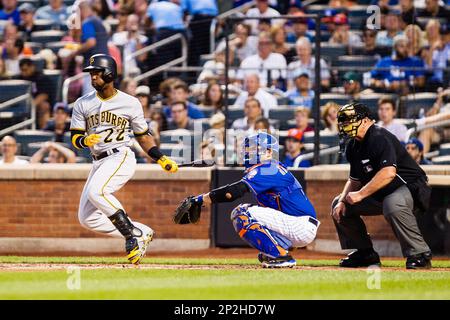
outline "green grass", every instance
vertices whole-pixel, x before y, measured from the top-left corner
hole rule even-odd
[[[391,267],[403,267],[404,260],[384,260],[384,267],[380,273],[380,289],[368,290],[367,281],[373,278],[373,273],[369,273],[365,270],[340,270],[304,269],[300,268],[284,270],[248,269],[215,269],[211,270],[126,268],[120,269],[80,269],[81,286],[80,290],[68,290],[67,281],[72,275],[65,270],[37,271],[0,271],[0,299],[450,299],[450,270],[437,270],[429,272],[405,272]],[[9,257],[0,257],[0,263],[29,263],[106,264],[118,264],[125,263],[124,258],[58,257]],[[257,265],[256,259],[224,259],[146,258],[143,264],[172,264],[207,265],[213,264],[246,265]],[[304,266],[336,266],[336,260],[307,260],[299,262]],[[434,267],[450,268],[450,261],[434,261]]]

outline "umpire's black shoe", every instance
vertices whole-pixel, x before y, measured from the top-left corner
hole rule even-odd
[[[353,268],[373,266],[381,266],[379,255],[372,249],[366,249],[362,250],[358,250],[351,253],[345,258],[340,261],[339,265],[340,267]]]
[[[406,269],[429,269],[432,267],[431,262],[432,256],[431,252],[427,252],[427,253],[420,254],[408,257],[407,256],[406,265]]]

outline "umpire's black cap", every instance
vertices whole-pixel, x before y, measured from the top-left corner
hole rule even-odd
[[[104,72],[102,78],[106,83],[113,81],[117,78],[117,65],[115,60],[111,56],[104,54],[96,54],[91,56],[89,60],[89,65],[83,69],[83,72],[89,72],[93,70],[99,70]]]

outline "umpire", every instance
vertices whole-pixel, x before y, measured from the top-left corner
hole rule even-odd
[[[431,252],[418,227],[415,215],[427,210],[431,189],[428,185],[426,174],[409,155],[396,137],[385,129],[374,125],[369,108],[360,103],[352,103],[342,106],[338,113],[338,122],[341,139],[346,142],[346,156],[350,166],[350,176],[341,194],[333,200],[331,212],[340,241],[342,249],[357,249],[339,262],[341,267],[363,267],[371,265],[381,265],[377,252],[373,249],[373,245],[361,216],[368,215],[383,215],[390,225],[400,243],[403,255],[407,258],[406,263],[406,269],[414,269],[431,268]]]

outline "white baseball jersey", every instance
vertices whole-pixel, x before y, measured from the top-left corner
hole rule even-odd
[[[131,136],[139,136],[147,133],[149,129],[147,123],[144,118],[143,110],[140,101],[136,98],[117,89],[116,94],[107,99],[103,99],[94,91],[83,96],[76,101],[73,109],[70,130],[81,130],[87,132],[87,134],[99,134],[103,137],[99,143],[90,148],[93,154],[97,155],[109,149],[132,145]]]

